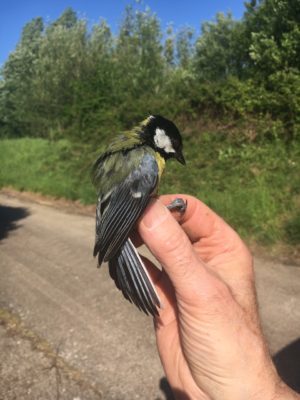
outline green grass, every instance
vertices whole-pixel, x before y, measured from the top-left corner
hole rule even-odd
[[[166,180],[163,188],[163,192],[175,192],[179,191],[193,194],[204,201],[222,216],[226,220],[244,237],[263,245],[282,242],[300,243],[300,227],[299,212],[295,211],[299,209],[300,189],[300,174],[299,168],[300,144],[296,143],[292,146],[288,147],[281,141],[241,144],[234,142],[228,138],[212,134],[199,137],[189,137],[186,141],[188,163],[185,171],[179,166],[174,165],[166,171]]]
[[[82,148],[71,146],[69,142],[64,140],[53,142],[43,139],[21,138],[23,139],[8,139],[0,141],[0,162],[1,166],[0,173],[0,186],[12,186],[19,190],[27,190],[57,197],[64,197],[73,200],[79,199],[84,204],[90,203],[95,200],[95,192],[90,182],[89,173],[91,163],[85,155],[86,148],[83,145]]]
[[[300,216],[299,212],[300,196],[300,175],[299,171],[300,143],[295,143],[288,147],[281,140],[258,143],[240,143],[223,135],[209,133],[201,136],[192,134],[184,138],[187,166],[183,167],[175,161],[168,163],[162,182],[160,193],[187,193],[197,196],[214,209],[244,237],[260,244],[266,245],[285,241],[295,245],[300,244]],[[85,204],[95,202],[95,192],[90,182],[89,173],[91,164],[96,155],[88,145],[72,145],[67,141],[50,142],[46,140],[23,138],[23,139],[0,140],[0,186],[12,186],[20,190],[28,190],[58,197],[64,197],[74,200],[78,199]]]

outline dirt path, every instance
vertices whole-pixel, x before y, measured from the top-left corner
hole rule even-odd
[[[94,237],[94,219],[89,216],[68,213],[59,209],[13,197],[0,193],[0,324],[0,352],[3,362],[0,366],[0,399],[22,398],[31,400],[41,398],[78,399],[168,399],[165,380],[156,351],[151,319],[146,317],[123,299],[108,276],[106,268],[96,269],[96,263],[91,254]],[[277,363],[289,382],[300,389],[300,380],[294,373],[298,362],[298,372],[300,367],[300,268],[257,259],[256,266],[259,299],[264,328]]]

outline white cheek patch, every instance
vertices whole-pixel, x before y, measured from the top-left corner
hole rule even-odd
[[[173,147],[170,139],[166,134],[164,130],[159,128],[156,128],[154,138],[155,145],[159,148],[163,149],[166,153],[175,153],[175,151]]]

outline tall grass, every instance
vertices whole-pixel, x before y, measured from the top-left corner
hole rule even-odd
[[[79,199],[84,203],[91,203],[95,198],[95,193],[89,179],[89,163],[84,156],[84,148],[80,152],[67,141],[63,140],[55,142],[43,139],[22,138],[24,139],[6,139],[0,141],[0,162],[2,166],[0,169],[0,186],[10,185],[19,190],[27,190],[57,197],[64,197],[73,200]]]
[[[174,161],[168,163],[159,193],[188,193],[196,196],[208,204],[235,228],[244,237],[262,244],[270,244],[282,241],[287,241],[294,244],[300,244],[299,200],[300,196],[300,175],[299,171],[300,143],[287,146],[280,140],[267,141],[256,143],[239,143],[219,134],[210,133],[201,135],[189,134],[184,140],[187,163],[186,168]],[[20,190],[30,190],[58,197],[63,197],[80,201],[86,204],[95,202],[95,191],[90,181],[90,168],[95,156],[95,150],[86,145],[72,145],[66,140],[51,142],[47,140],[23,138],[0,140],[0,186],[12,186]]]

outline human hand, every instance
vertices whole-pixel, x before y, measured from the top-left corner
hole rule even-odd
[[[234,230],[227,225],[221,218],[196,198],[185,195],[169,195],[153,201],[144,214],[138,225],[139,234],[150,250],[163,267],[162,272],[148,263],[149,271],[153,278],[163,304],[159,317],[155,318],[155,329],[158,349],[167,378],[177,399],[212,399],[216,400],[255,399],[300,399],[297,395],[284,385],[278,376],[274,367],[261,331],[257,308],[252,258],[247,248]],[[163,204],[167,204],[179,197],[187,201],[187,211],[182,215],[169,212]]]

